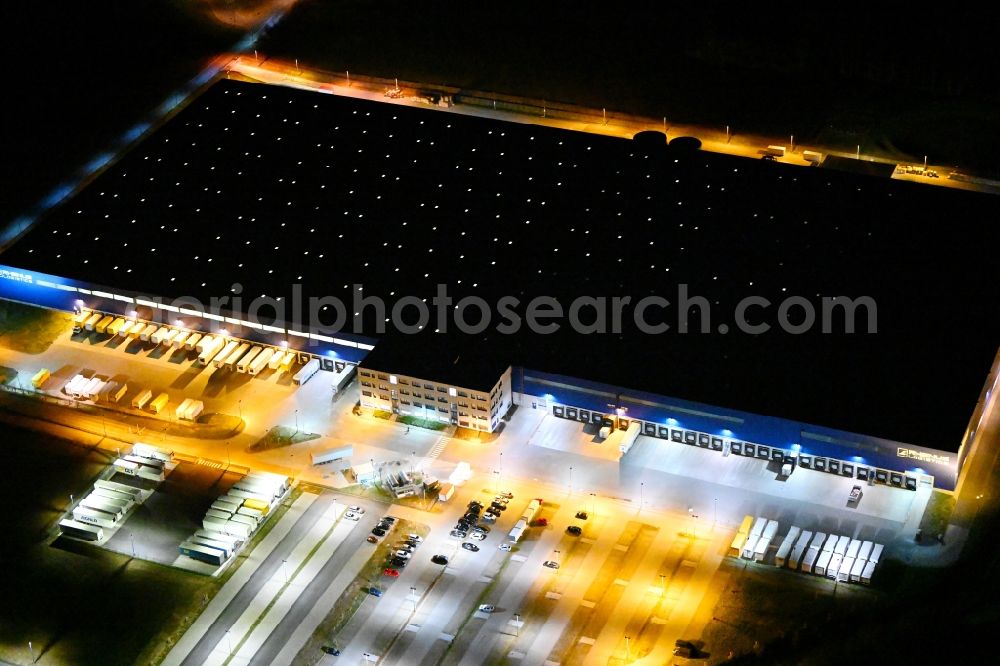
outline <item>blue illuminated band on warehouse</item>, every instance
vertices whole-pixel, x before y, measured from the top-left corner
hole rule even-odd
[[[625,430],[638,423],[640,434],[674,443],[699,447],[723,453],[784,462],[807,469],[912,490],[922,483],[947,491],[955,491],[967,446],[977,430],[970,425],[958,454],[774,417],[748,413],[529,369],[514,368],[513,377],[520,377],[520,404],[545,409],[556,417]],[[338,370],[344,363],[359,364],[377,341],[352,334],[326,336],[244,321],[235,316],[224,316],[177,307],[134,292],[93,286],[82,282],[0,264],[0,298],[70,312],[81,308],[142,319],[183,319],[185,328],[216,331],[225,328],[229,336],[298,350],[302,359],[319,358],[325,370]],[[973,414],[973,425],[982,414],[981,403]]]
[[[322,369],[334,371],[346,364],[357,364],[373,349],[375,340],[347,333],[329,336],[295,330],[281,325],[265,325],[240,319],[240,313],[214,313],[173,305],[166,299],[121,289],[98,286],[79,281],[8,266],[0,264],[0,298],[73,313],[82,308],[89,310],[172,325],[179,319],[183,321],[183,328],[201,332],[217,332],[224,329],[227,336],[253,342],[283,347],[298,351],[302,362],[312,358],[320,359]]]
[[[640,434],[679,444],[772,461],[791,462],[794,466],[868,482],[870,476],[874,483],[914,490],[922,483],[947,491],[956,490],[961,454],[907,444],[774,417],[752,414],[554,374],[524,369],[520,385],[523,405],[530,401],[532,407],[546,409],[556,417],[624,430],[637,423]]]

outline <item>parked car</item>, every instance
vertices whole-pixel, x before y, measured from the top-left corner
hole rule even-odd
[[[387,531],[379,527],[377,527],[372,530],[371,534],[377,537],[381,537],[385,536],[386,532]]]
[[[358,506],[350,506],[346,509],[350,512],[352,512],[359,515],[364,515],[366,511],[362,508]]]
[[[468,537],[471,539],[477,541],[482,541],[486,539],[486,534],[481,532],[474,532]]]
[[[370,595],[378,597],[382,597],[382,590],[379,588],[372,586],[368,590]]]
[[[543,564],[545,567],[553,569],[559,569],[560,567],[559,563],[554,561],[545,561]]]
[[[571,525],[566,528],[567,533],[573,536],[579,536],[582,534],[582,530],[579,526]]]
[[[360,519],[360,515],[349,511],[344,515],[345,519],[353,521],[359,521]]]
[[[404,559],[408,559],[411,557],[411,553],[405,550],[398,550],[393,553],[395,557],[403,558]]]
[[[339,656],[341,653],[339,649],[334,646],[321,646],[321,650],[325,653],[335,656]]]
[[[531,522],[531,526],[538,527],[544,527],[548,525],[548,522],[546,518],[539,518]]]
[[[514,495],[511,493],[507,491],[499,492],[499,496],[503,497],[509,500],[513,499]]]
[[[469,542],[462,542],[462,548],[473,552],[477,552],[481,549],[476,545]]]
[[[408,542],[403,542],[399,544],[398,543],[397,548],[401,550],[412,553],[416,550],[416,546]]]
[[[378,544],[378,539],[373,535],[369,535],[366,540],[370,543],[374,544]]]
[[[383,522],[393,523],[396,521],[396,517],[392,516],[386,516],[381,519]]]
[[[384,569],[383,574],[390,577],[397,577],[401,574],[397,569],[391,568]]]
[[[448,558],[443,555],[437,554],[431,557],[431,561],[436,564],[441,565],[448,565]]]
[[[408,533],[407,538],[409,541],[413,541],[417,543],[421,543],[423,540],[423,538],[416,534],[409,534]]]
[[[587,520],[589,516],[587,512],[583,511],[580,511],[576,513],[575,517],[578,519],[583,520]]]
[[[458,538],[463,539],[467,537],[468,531],[455,529],[450,532],[450,536],[454,538]]]
[[[505,552],[510,552],[512,549],[512,545],[508,543],[501,543],[499,546],[499,550]]]
[[[496,607],[492,604],[481,604],[478,608],[479,612],[490,613],[494,612],[495,608]]]
[[[406,559],[397,557],[392,557],[388,562],[394,567],[400,569],[405,568],[408,561]]]
[[[474,533],[475,532],[489,533],[490,532],[490,528],[486,526],[480,526],[478,525],[473,528]]]
[[[493,522],[498,518],[498,513],[491,511],[487,511],[483,516],[483,520],[489,522]]]

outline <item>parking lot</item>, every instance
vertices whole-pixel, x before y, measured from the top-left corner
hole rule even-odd
[[[224,495],[232,484],[242,476],[224,469],[180,461],[147,499],[132,511],[125,522],[106,543],[105,547],[125,555],[134,556],[167,565],[174,565],[205,573],[213,572],[217,567],[180,556],[177,547],[202,526],[202,519],[206,510],[218,496]],[[113,480],[121,482],[123,476],[119,474]]]

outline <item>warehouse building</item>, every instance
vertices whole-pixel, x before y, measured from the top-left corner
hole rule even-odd
[[[0,297],[67,311],[84,308],[202,330],[224,328],[230,336],[293,349],[333,370],[340,364],[360,364],[363,405],[494,433],[517,393],[560,418],[640,423],[646,436],[739,453],[797,452],[801,467],[834,460],[839,473],[864,467],[894,473],[952,488],[995,381],[1000,309],[983,300],[980,285],[993,283],[997,198],[717,155],[659,150],[623,139],[222,79],[72,198],[41,220],[0,256]],[[452,288],[454,299],[550,296],[568,303],[579,297],[662,294],[686,284],[714,308],[710,333],[651,335],[633,330],[502,335],[491,329],[471,341],[433,344],[423,336],[385,338],[379,328],[400,296],[428,302],[442,283]],[[869,296],[878,303],[878,334],[740,334],[714,331],[742,298],[764,295],[776,303],[789,294],[811,299]],[[345,321],[328,331],[280,307],[297,296],[348,303]],[[218,296],[266,299],[276,312],[264,319],[232,301],[220,310],[201,305]],[[353,304],[360,293],[381,297],[387,308]],[[321,302],[318,312],[333,322],[335,307]],[[961,224],[944,224],[959,209]]]

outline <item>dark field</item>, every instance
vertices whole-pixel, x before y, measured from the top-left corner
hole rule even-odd
[[[565,305],[575,298],[661,295],[676,305],[662,317],[673,328],[663,335],[640,334],[627,313],[621,333],[575,334],[566,323],[554,335],[496,333],[499,315],[480,336],[448,336],[442,359],[471,346],[514,363],[756,412],[946,449],[957,446],[995,350],[1000,329],[996,299],[978,289],[991,282],[999,198],[828,171],[684,151],[643,148],[635,142],[223,80],[5,254],[8,264],[102,284],[199,299],[240,294],[245,305],[260,295],[282,299],[260,309],[264,320],[283,307],[291,320],[292,284],[301,284],[305,296],[337,296],[350,306],[357,285],[391,303],[404,296],[432,299],[441,283],[455,299],[474,294],[493,303],[506,294],[525,302],[538,295],[556,296]],[[810,333],[720,334],[717,325],[731,323],[737,302],[756,294],[776,304],[751,319],[776,324],[775,305],[788,296],[802,296],[820,310],[823,296],[870,296],[877,303],[877,334],[843,334],[843,321],[832,318],[834,334]],[[702,334],[698,307],[686,311],[679,305],[681,285],[711,303],[711,326]],[[374,308],[366,309],[360,334],[379,333]],[[415,350],[442,347],[408,336],[397,341]],[[688,320],[694,333],[678,334],[681,320]],[[332,308],[321,313],[327,325],[337,320]],[[594,308],[586,308],[580,318],[591,323]],[[465,318],[477,323],[476,307]]]
[[[262,52],[331,70],[511,94],[660,117],[678,124],[731,125],[737,133],[795,134],[797,143],[817,142],[852,153],[859,143],[863,152],[919,161],[927,153],[933,162],[978,168],[995,176],[1000,173],[1000,131],[995,115],[1000,100],[992,26],[971,6],[949,6],[947,11],[917,12],[868,4],[862,11],[803,5],[672,3],[637,0],[600,6],[561,1],[540,3],[521,0],[496,5],[448,0],[428,6],[401,0],[378,2],[305,0],[262,44]]]
[[[112,141],[161,103],[171,92],[194,76],[215,53],[228,49],[239,37],[237,32],[217,26],[199,16],[196,0],[145,0],[139,3],[96,0],[84,3],[59,3],[50,7],[29,3],[14,3],[5,7],[4,66],[5,103],[0,138],[4,150],[0,165],[0,221],[5,222],[37,202],[72,173],[109,147]]]
[[[0,424],[0,455],[5,473],[0,489],[0,502],[6,509],[3,567],[0,586],[0,659],[16,663],[30,663],[26,641],[32,641],[39,664],[66,664],[104,666],[134,664],[149,642],[162,631],[170,632],[205,594],[213,595],[217,581],[203,576],[186,573],[62,538],[54,545],[47,545],[48,534],[69,502],[70,492],[79,498],[110,461],[104,453],[43,434]]]

